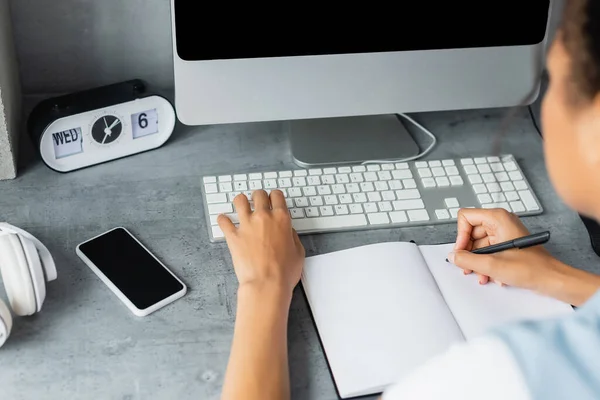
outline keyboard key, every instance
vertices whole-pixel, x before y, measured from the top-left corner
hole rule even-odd
[[[395,212],[390,212],[389,215],[390,218],[393,223],[403,223],[408,222],[408,219],[405,211],[393,211]]]
[[[398,200],[413,199],[418,199],[422,196],[421,195],[419,191],[415,189],[404,189],[406,190],[402,190],[396,191],[396,196]]]
[[[436,211],[435,209],[436,216],[437,218],[443,220],[451,218],[449,212],[445,209],[437,209]]]
[[[409,170],[395,170],[391,172],[394,179],[409,179],[413,177],[412,172]]]
[[[510,182],[502,182],[501,185],[502,191],[506,192],[507,191],[511,191],[515,190],[514,185]]]
[[[470,165],[468,165],[464,167],[464,169],[465,173],[470,175],[471,174],[478,174],[479,172],[479,171],[476,166]]]
[[[432,172],[433,176],[438,177],[445,176],[446,174],[445,169],[441,167],[435,167],[437,168],[432,168]]]
[[[514,201],[519,200],[520,197],[516,191],[510,191],[504,193],[508,201]]]
[[[223,203],[219,204],[209,204],[207,205],[209,213],[210,214],[218,214],[229,213],[233,213],[233,205],[230,203]]]
[[[215,183],[217,182],[217,178],[213,176],[208,176],[210,177],[205,177],[204,176],[203,181],[205,184],[210,183]]]
[[[220,238],[224,238],[225,236],[223,232],[219,226],[217,225],[211,227],[212,234],[215,239]]]
[[[421,210],[411,210],[407,212],[409,219],[414,222],[429,221],[430,218],[428,213],[427,210],[423,209]]]
[[[216,183],[208,183],[210,184],[205,184],[205,189],[206,193],[217,193],[218,191],[218,187]]]
[[[458,199],[454,198],[446,198],[445,200],[445,204],[447,208],[454,208],[459,207],[459,203]]]
[[[333,207],[329,206],[321,206],[320,209],[321,216],[333,216],[334,214],[334,212]]]
[[[478,171],[483,174],[483,173],[487,173],[491,172],[491,169],[488,164],[481,164],[477,166]]]
[[[416,182],[414,179],[406,179],[402,181],[402,185],[403,184],[405,188],[410,189],[415,188],[417,187]]]
[[[447,167],[448,166],[455,166],[455,164],[454,160],[450,159],[447,159],[442,161],[443,166]]]
[[[303,218],[304,216],[304,212],[302,208],[295,208],[290,210],[291,218],[294,219]]]
[[[418,169],[419,176],[422,178],[432,177],[432,171],[428,168],[420,168],[422,169]]]
[[[422,178],[422,183],[425,188],[432,188],[436,186],[436,182],[434,178],[424,178],[423,180]]]
[[[206,196],[206,200],[208,204],[221,203],[225,203],[228,201],[227,196],[225,193],[218,193],[214,194],[207,194]]]
[[[416,199],[412,200],[398,200],[393,202],[393,206],[395,211],[401,210],[405,210],[418,209],[425,208],[425,206],[422,200],[420,199]]]
[[[434,179],[436,180],[436,182],[439,187],[445,187],[450,186],[450,182],[448,178],[446,177],[438,177]]]
[[[454,166],[447,166],[449,167],[445,167],[445,170],[446,174],[450,176],[455,175],[459,175],[459,173],[458,169]]]
[[[361,214],[363,213],[363,209],[361,205],[362,204],[350,204],[349,207],[350,213],[353,214]]]
[[[481,204],[485,204],[492,203],[492,198],[489,194],[485,193],[481,194],[480,194],[477,196],[480,203]]]
[[[532,211],[540,209],[530,190],[522,190],[518,192],[520,197],[528,211]]]
[[[514,187],[518,190],[523,190],[527,189],[527,184],[522,180],[518,181],[514,181],[513,183]]]
[[[523,212],[526,210],[524,204],[520,201],[511,201],[510,204],[511,207],[513,212],[517,213],[519,212]]]
[[[483,182],[482,177],[481,175],[477,174],[471,174],[473,175],[468,175],[469,182],[472,184],[478,184]]]
[[[523,178],[522,174],[518,171],[512,171],[508,173],[508,174],[511,180],[514,181],[522,180]]]
[[[451,185],[454,186],[460,186],[464,184],[462,177],[458,176],[451,176],[450,179]]]
[[[320,231],[344,228],[368,226],[367,217],[363,214],[355,214],[353,215],[337,216],[300,219],[292,220],[292,226],[298,231]]]
[[[317,207],[309,207],[305,209],[306,215],[306,216],[310,218],[319,216],[319,212]]]
[[[383,212],[379,212],[381,213],[374,213],[368,214],[368,217],[370,224],[374,225],[389,224],[390,221],[387,213]]]
[[[475,184],[474,186],[473,184],[473,189],[476,194],[485,193],[488,191],[486,186],[483,184]]]

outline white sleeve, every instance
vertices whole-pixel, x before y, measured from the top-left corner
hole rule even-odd
[[[443,354],[432,359],[424,365],[414,371],[399,382],[389,387],[382,396],[382,400],[404,400],[408,399],[431,400],[443,399],[478,400],[485,398],[487,400],[531,400],[528,388],[517,363],[508,347],[500,339],[484,336],[467,343],[456,345]]]

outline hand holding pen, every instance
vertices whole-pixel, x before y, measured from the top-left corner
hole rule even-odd
[[[554,258],[550,254],[541,244],[547,242],[550,236],[547,231],[532,236],[517,216],[502,209],[487,210],[483,209],[461,209],[458,216],[457,228],[458,232],[454,251],[448,255],[448,261],[463,269],[465,274],[478,273],[480,284],[485,284],[490,281],[533,290],[538,290],[556,277],[557,272],[563,264]]]

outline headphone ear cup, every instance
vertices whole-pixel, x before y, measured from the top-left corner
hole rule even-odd
[[[12,317],[8,308],[0,299],[0,348],[5,343],[9,336],[12,328]]]
[[[34,290],[26,258],[21,242],[16,234],[6,234],[0,236],[0,270],[6,291],[11,307],[15,314],[22,316],[31,315],[35,313],[36,305]]]
[[[46,296],[46,290],[44,274],[42,268],[42,264],[36,248],[33,242],[26,238],[20,235],[17,235],[23,248],[25,257],[27,262],[36,301],[36,311],[40,312]]]

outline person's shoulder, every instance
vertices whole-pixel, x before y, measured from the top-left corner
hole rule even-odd
[[[575,398],[583,400],[600,398],[600,374],[598,368],[600,357],[600,291],[584,305],[571,314],[563,317],[538,321],[523,321],[502,327],[492,332],[492,336],[503,342],[509,349],[517,363],[533,399],[554,399]]]
[[[527,386],[519,367],[508,346],[499,338],[491,336],[484,336],[464,343],[456,344],[444,353],[432,359],[387,389],[382,396],[381,400],[396,400],[412,398],[416,398],[425,400],[444,399],[478,400],[484,398],[491,400],[501,399],[522,400],[531,400]]]

